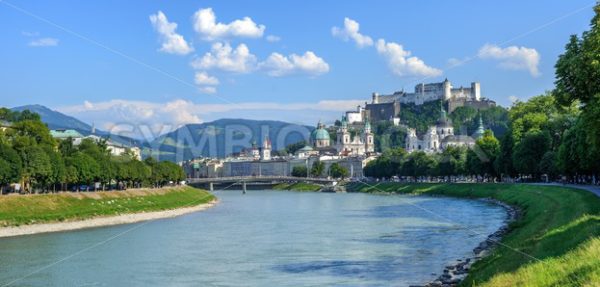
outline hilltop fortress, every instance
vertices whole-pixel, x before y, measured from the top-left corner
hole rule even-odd
[[[421,105],[429,101],[441,100],[448,103],[448,112],[451,113],[458,107],[465,106],[470,106],[477,109],[486,109],[497,104],[493,101],[482,97],[481,86],[479,82],[472,82],[470,87],[454,87],[447,78],[443,82],[433,83],[422,83],[415,86],[414,92],[399,91],[389,95],[381,95],[377,93],[373,93],[371,103],[365,103],[364,109],[360,107],[355,111],[347,112],[346,118],[350,119],[359,119],[358,112],[373,121],[392,120],[399,115],[401,104],[408,104]]]

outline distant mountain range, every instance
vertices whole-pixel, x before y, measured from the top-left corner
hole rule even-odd
[[[265,137],[270,139],[273,150],[279,150],[290,144],[307,139],[313,127],[288,123],[280,121],[264,121],[241,119],[222,119],[200,124],[188,124],[148,142],[122,136],[112,135],[108,132],[96,129],[95,134],[101,136],[109,137],[114,141],[125,145],[132,144],[142,147],[144,156],[152,155],[162,160],[179,161],[201,156],[224,157],[231,153],[239,152],[244,148],[249,148],[254,141],[260,148]],[[13,108],[11,110],[18,111],[29,110],[40,115],[42,121],[47,124],[50,129],[72,129],[89,136],[92,132],[92,126],[75,118],[53,110],[41,105],[27,105]]]
[[[147,156],[151,151],[154,157],[158,156],[162,160],[178,161],[201,156],[224,157],[231,153],[239,152],[244,148],[249,148],[254,141],[260,148],[266,136],[271,140],[272,150],[280,150],[293,143],[308,139],[310,132],[315,128],[307,126],[287,123],[280,121],[265,121],[241,119],[221,119],[212,122],[185,125],[174,131],[163,135],[153,140],[145,151]]]
[[[85,136],[92,134],[92,126],[78,119],[48,108],[42,105],[27,105],[23,106],[15,107],[10,110],[19,111],[29,110],[40,115],[42,122],[46,123],[50,129],[73,129]],[[145,144],[143,141],[128,137],[119,135],[114,135],[102,130],[95,129],[95,134],[104,137],[109,137],[113,141],[125,145],[143,146]]]

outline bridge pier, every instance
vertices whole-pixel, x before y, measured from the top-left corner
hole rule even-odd
[[[214,191],[214,184],[215,183],[211,182],[209,184],[209,191],[212,191],[210,192]]]
[[[247,190],[247,185],[245,180],[244,182],[243,180],[242,185],[243,194],[245,194]]]

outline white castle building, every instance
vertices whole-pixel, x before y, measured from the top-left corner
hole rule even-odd
[[[450,146],[462,146],[471,147],[475,144],[475,140],[483,136],[483,132],[484,130],[481,118],[479,120],[479,127],[472,137],[464,135],[455,135],[452,121],[448,118],[445,110],[441,106],[441,113],[440,118],[435,126],[430,126],[425,134],[420,139],[418,136],[415,129],[411,128],[407,128],[407,134],[405,142],[405,148],[407,152],[422,151],[429,153],[441,152]]]
[[[445,100],[443,101],[454,100],[481,101],[481,96],[480,83],[476,82],[471,83],[471,87],[462,87],[456,88],[452,86],[451,82],[445,79],[445,81],[438,83],[419,84],[415,86],[414,93],[408,93],[403,91],[397,92],[391,95],[380,95],[377,93],[373,93],[372,103],[374,104],[398,102],[402,104],[412,103],[417,105],[421,105],[426,102],[437,100]]]

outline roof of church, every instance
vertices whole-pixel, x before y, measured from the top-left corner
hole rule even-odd
[[[451,135],[446,137],[441,141],[444,143],[452,142],[455,143],[473,143],[476,141],[471,137],[463,135]]]

